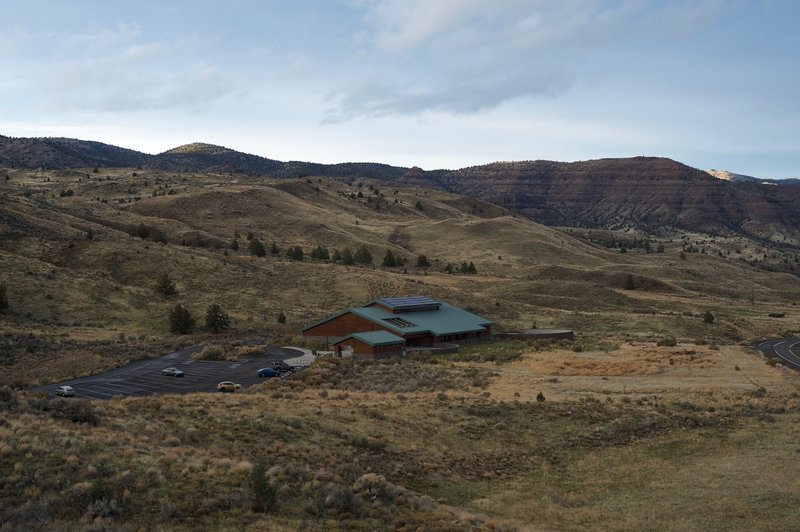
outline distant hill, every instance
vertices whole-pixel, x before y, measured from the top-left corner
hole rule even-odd
[[[708,173],[716,178],[728,181],[739,182],[762,183],[767,183],[777,185],[785,185],[800,184],[800,179],[764,179],[746,175],[734,173],[724,170],[711,169],[706,171]]]
[[[55,169],[101,167],[143,167],[177,173],[227,173],[262,178],[328,177],[349,183],[361,180],[375,180],[394,186],[433,188],[493,202],[543,224],[616,229],[634,227],[653,231],[665,226],[714,233],[744,233],[757,238],[796,243],[800,240],[800,212],[796,207],[800,194],[800,184],[797,180],[769,181],[724,171],[702,171],[667,158],[643,157],[593,160],[568,163],[548,161],[499,162],[455,170],[426,171],[418,167],[408,168],[376,163],[356,163],[324,164],[299,161],[284,162],[205,143],[192,143],[153,155],[95,142],[61,138],[20,138],[0,137],[0,165],[9,167]]]
[[[271,175],[283,167],[282,162],[236,151],[224,147],[201,143],[192,143],[175,148],[154,156],[148,165],[149,167],[174,172],[210,172],[233,173],[257,176]]]
[[[569,163],[534,161],[496,163],[453,171],[431,181],[449,191],[494,202],[544,224],[555,225],[616,228],[635,227],[652,230],[667,226],[716,233],[744,232],[760,238],[776,239],[791,234],[795,240],[800,232],[800,212],[796,207],[800,194],[800,186],[767,186],[752,182],[723,181],[705,172],[666,158],[637,157],[621,159],[604,159]]]
[[[147,164],[153,157],[144,153],[98,142],[64,138],[17,138],[0,136],[0,166],[28,169],[42,168],[53,169],[108,167],[137,167]]]

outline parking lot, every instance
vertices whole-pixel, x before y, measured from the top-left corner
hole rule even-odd
[[[159,358],[139,361],[103,374],[55,383],[49,385],[28,389],[33,392],[45,392],[53,398],[58,386],[69,385],[75,388],[77,398],[107,400],[117,396],[144,396],[156,394],[204,392],[217,392],[217,384],[221,381],[232,381],[241,385],[243,389],[265,380],[256,375],[257,370],[264,367],[270,367],[272,363],[301,355],[300,351],[289,348],[266,346],[264,355],[233,361],[208,361],[192,360],[191,354],[201,350],[203,346],[193,346],[171,353]],[[183,377],[164,376],[161,372],[168,367],[175,367],[185,372]]]

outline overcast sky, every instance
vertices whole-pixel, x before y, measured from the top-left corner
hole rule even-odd
[[[100,141],[153,153],[198,140],[276,159],[322,162],[371,161],[429,169],[462,167],[502,160],[546,159],[564,161],[643,155],[666,156],[702,169],[718,168],[765,178],[800,177],[800,2],[796,0],[615,0],[290,0],[88,1],[0,0],[0,134],[15,136],[64,136]]]

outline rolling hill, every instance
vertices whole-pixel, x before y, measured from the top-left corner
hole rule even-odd
[[[708,173],[666,158],[644,157],[605,159],[567,163],[548,161],[500,162],[455,170],[425,171],[419,168],[405,168],[376,163],[345,163],[329,165],[297,161],[283,162],[204,143],[187,144],[154,156],[100,143],[70,139],[16,139],[0,136],[0,164],[13,168],[46,169],[142,167],[176,173],[214,173],[256,178],[330,177],[348,183],[363,180],[399,187],[433,188],[492,202],[546,225],[616,229],[632,228],[652,232],[672,228],[724,235],[744,235],[782,245],[800,245],[800,211],[796,207],[800,194],[800,185],[792,181],[767,183],[751,179],[718,179]]]

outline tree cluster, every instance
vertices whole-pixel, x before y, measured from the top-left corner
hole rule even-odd
[[[463,261],[460,266],[454,267],[450,262],[445,266],[444,271],[451,274],[477,274],[477,270],[473,262],[469,262]]]
[[[176,304],[169,312],[169,316],[170,332],[177,334],[187,334],[193,331],[196,326],[196,320],[189,309],[180,304]],[[205,313],[204,324],[204,329],[214,332],[230,328],[230,316],[216,303],[208,306]]]

